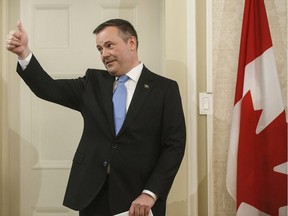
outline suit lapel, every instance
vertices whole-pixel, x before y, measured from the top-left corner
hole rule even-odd
[[[144,66],[144,67],[138,81],[134,94],[127,113],[125,120],[121,129],[118,134],[118,135],[122,133],[127,127],[128,125],[132,123],[134,119],[139,112],[139,111],[146,99],[149,94],[153,88],[153,77],[151,72]]]
[[[115,132],[114,128],[113,109],[113,105],[112,101],[113,93],[113,86],[115,79],[116,78],[108,74],[108,72],[107,71],[107,75],[104,75],[104,79],[99,83],[100,87],[101,94],[102,98],[101,97],[103,104],[103,111],[105,114],[107,118],[110,128],[114,134]]]

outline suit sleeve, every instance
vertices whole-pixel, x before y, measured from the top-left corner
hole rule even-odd
[[[167,91],[165,98],[164,109],[162,121],[162,135],[161,150],[159,159],[157,164],[146,186],[147,189],[153,192],[160,198],[166,199],[178,170],[181,164],[184,154],[185,150],[186,138],[186,129],[181,99],[178,86],[176,82],[172,81]]]
[[[17,72],[24,81],[29,87],[36,96],[45,100],[65,106],[75,110],[80,110],[81,99],[84,89],[86,77],[75,79],[53,79],[46,73],[37,60],[33,54],[30,62],[24,71],[23,71],[21,67],[18,62],[17,68]]]

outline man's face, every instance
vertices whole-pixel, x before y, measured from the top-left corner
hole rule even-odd
[[[134,67],[135,56],[135,52],[136,46],[134,38],[132,37],[126,42],[121,38],[119,34],[119,30],[115,27],[107,27],[96,35],[96,44],[101,56],[101,60],[109,73],[114,76],[120,76],[126,73]]]

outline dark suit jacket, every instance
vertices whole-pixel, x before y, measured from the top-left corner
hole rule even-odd
[[[167,196],[183,157],[185,146],[186,132],[183,111],[178,86],[176,82],[153,73],[144,67],[140,77],[123,126],[116,137],[114,129],[112,97],[114,77],[104,70],[88,69],[85,76],[77,79],[62,79],[54,80],[44,71],[34,56],[24,72],[18,64],[17,71],[34,93],[41,98],[70,108],[80,112],[84,120],[83,134],[75,154],[63,204],[75,210],[82,210],[94,199],[105,181],[108,164],[111,168],[109,180],[110,204],[113,215],[114,214],[129,210],[132,201],[140,195],[144,188],[157,194],[158,199],[152,210],[155,216],[165,216],[166,200]]]

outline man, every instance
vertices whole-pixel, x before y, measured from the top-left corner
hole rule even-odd
[[[29,87],[38,97],[70,108],[80,112],[84,120],[83,134],[75,154],[64,200],[64,205],[80,212],[80,216],[110,216],[129,210],[129,216],[147,216],[151,208],[154,216],[165,216],[166,199],[183,157],[185,148],[186,132],[184,118],[178,86],[176,82],[152,73],[139,61],[137,52],[138,44],[138,38],[135,29],[129,22],[119,19],[115,19],[104,22],[93,31],[96,36],[96,44],[107,71],[102,70],[88,69],[84,77],[76,79],[66,79],[54,80],[44,71],[30,50],[28,44],[28,37],[20,22],[17,23],[18,31],[10,32],[6,44],[8,50],[18,55],[19,63],[16,70]],[[119,117],[118,101],[125,102],[124,117]],[[117,99],[118,89],[124,89],[125,95],[121,100]],[[119,82],[124,76],[129,80],[124,83]],[[117,122],[122,119],[121,123]]]

